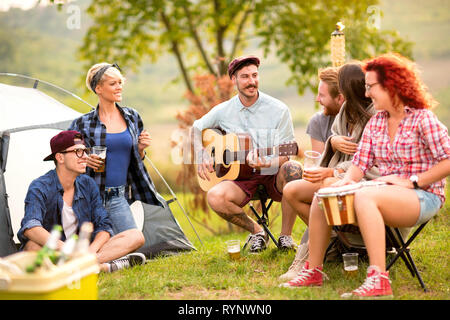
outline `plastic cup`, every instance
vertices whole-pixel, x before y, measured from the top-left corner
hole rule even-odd
[[[102,165],[96,170],[93,171],[97,172],[104,172],[105,168],[106,155],[107,147],[105,146],[95,146],[93,147],[92,148],[92,153],[102,160]]]
[[[239,260],[240,258],[240,240],[228,240],[227,242],[226,240],[227,250],[227,251],[231,260]]]
[[[305,157],[304,162],[304,170],[307,171],[313,171],[318,168],[319,168],[320,164],[321,154],[318,152],[309,150],[304,152]]]
[[[347,277],[354,277],[357,275],[358,271],[358,253],[345,253],[343,254],[342,254],[344,266],[344,270]]]

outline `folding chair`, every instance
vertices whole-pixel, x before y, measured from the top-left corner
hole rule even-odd
[[[267,192],[264,185],[259,185],[255,194],[249,203],[249,207],[257,218],[256,222],[261,225],[264,230],[269,236],[272,240],[274,244],[278,247],[278,243],[277,241],[271,232],[269,228],[269,221],[268,212],[270,208],[273,203],[273,199],[272,198],[266,206],[266,204],[269,199]],[[262,213],[258,213],[253,204],[252,201],[257,201],[259,200],[261,207]],[[245,249],[248,243],[248,240],[244,245],[243,249]]]
[[[413,277],[417,276],[417,278],[422,287],[425,292],[427,292],[427,289],[419,272],[410,253],[409,246],[412,243],[428,222],[429,220],[424,223],[420,225],[408,239],[405,243],[400,233],[399,228],[392,228],[386,227],[386,231],[387,239],[395,250],[396,254],[390,262],[386,265],[386,270],[389,270],[392,265],[396,262],[400,256],[411,273]],[[395,234],[391,231],[394,230]]]
[[[411,228],[406,229],[404,228],[394,228],[387,226],[385,227],[386,233],[386,253],[388,257],[391,252],[394,256],[389,262],[386,267],[388,271],[400,257],[402,259],[413,277],[417,277],[418,281],[425,292],[427,292],[427,289],[410,253],[409,245],[412,243],[428,222],[428,221],[418,227],[414,232],[407,240],[405,243],[404,239],[408,236],[404,231],[410,232]],[[366,249],[361,237],[360,241],[353,239],[349,240],[348,234],[356,234],[357,227],[352,225],[346,225],[344,226],[334,226],[333,228],[337,235],[337,237],[331,242],[326,251],[327,254],[333,246],[334,246],[338,240],[342,245],[344,251],[361,251],[366,252]]]

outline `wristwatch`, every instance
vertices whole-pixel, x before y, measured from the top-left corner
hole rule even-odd
[[[414,175],[410,176],[409,180],[411,181],[414,187],[414,189],[420,189],[419,185],[418,184],[418,179],[419,179],[417,175]]]

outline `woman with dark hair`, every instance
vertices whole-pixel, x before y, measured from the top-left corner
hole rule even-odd
[[[365,125],[370,118],[375,112],[369,98],[365,97],[364,76],[360,63],[347,63],[338,69],[338,78],[339,90],[345,100],[331,127],[332,135],[327,139],[319,168],[312,171],[304,170],[302,179],[290,182],[283,188],[283,193],[289,203],[304,222],[308,224],[311,204],[314,195],[320,188],[333,183],[344,174],[351,164],[351,160],[359,142]],[[291,279],[297,275],[307,258],[308,243],[304,239],[298,249],[296,257],[288,272],[279,278],[284,281]],[[378,170],[375,166],[372,170],[368,171],[365,177],[368,181],[379,176]]]
[[[383,181],[388,185],[375,188],[360,188],[355,192],[354,205],[358,223],[369,257],[369,266],[365,283],[347,295],[364,297],[391,296],[392,292],[385,260],[385,225],[393,227],[410,227],[419,225],[431,219],[439,210],[445,200],[445,179],[450,173],[450,141],[447,129],[429,109],[436,104],[419,77],[415,64],[409,60],[397,54],[386,54],[364,62],[366,96],[371,98],[378,113],[370,119],[365,128],[357,153],[353,156],[352,164],[343,179],[333,185],[340,186],[360,181],[369,168],[376,164],[382,176],[376,180]],[[329,242],[331,230],[315,196],[311,206],[310,223],[309,259],[297,277],[283,286],[289,287],[322,286],[323,278],[322,264],[326,248]]]

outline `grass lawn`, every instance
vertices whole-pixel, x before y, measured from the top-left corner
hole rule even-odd
[[[146,299],[177,300],[189,299],[196,300],[316,300],[331,300],[340,299],[341,294],[352,290],[360,286],[365,278],[367,262],[360,261],[359,273],[355,279],[347,279],[343,274],[342,261],[324,263],[324,269],[330,280],[326,281],[322,288],[286,289],[277,287],[281,283],[277,278],[287,270],[294,258],[294,252],[279,252],[272,242],[267,250],[255,255],[244,253],[239,261],[231,261],[226,252],[225,241],[231,239],[241,239],[241,246],[247,238],[247,233],[231,233],[213,236],[200,226],[196,226],[203,243],[199,242],[186,220],[176,206],[171,207],[186,234],[198,250],[191,252],[168,257],[161,257],[149,261],[144,265],[110,274],[99,274],[99,299]],[[449,234],[449,218],[450,208],[448,200],[440,213],[430,222],[411,246],[412,255],[428,289],[426,293],[422,290],[417,279],[413,278],[400,258],[391,269],[390,274],[395,299],[404,300],[416,299],[423,300],[448,300],[450,296],[448,259],[450,239]],[[297,222],[294,228],[294,238],[298,243],[305,228],[303,223]],[[277,238],[280,228],[281,219],[278,215],[271,228]],[[213,223],[224,223],[213,214]]]

